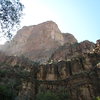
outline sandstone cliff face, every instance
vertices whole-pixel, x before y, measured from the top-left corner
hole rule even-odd
[[[64,45],[59,47],[52,55],[50,60],[58,61],[61,60],[65,60],[70,59],[77,56],[81,56],[83,54],[87,53],[92,52],[95,47],[95,44],[94,43],[87,40],[85,41],[84,41],[80,43],[68,44],[68,43]]]
[[[95,42],[97,42],[95,48],[93,50],[94,52],[100,54],[100,39]]]
[[[0,90],[4,94],[0,94],[0,98],[5,98],[6,100],[10,96],[14,95],[14,98],[12,100],[16,99],[19,100],[26,100],[24,99],[32,100],[36,100],[36,96],[40,91],[45,92],[49,90],[53,92],[58,92],[61,90],[59,89],[64,89],[64,93],[69,93],[69,99],[72,100],[93,100],[94,98],[95,97],[100,96],[100,40],[98,40],[96,44],[93,43],[89,41],[84,41],[80,43],[77,43],[77,41],[74,37],[74,36],[68,33],[66,34],[61,33],[57,25],[53,22],[49,21],[38,25],[32,26],[26,26],[19,30],[17,34],[13,39],[13,40],[1,47],[0,58],[0,87],[4,86],[4,90],[5,88],[6,90],[6,94],[8,90],[11,94],[7,93],[10,95],[4,95],[5,91],[3,91],[1,87]],[[37,63],[32,61],[40,61],[42,64]],[[46,61],[48,63],[42,63]],[[5,56],[8,55],[10,56]]]
[[[59,47],[65,44],[65,43],[69,43],[72,44],[77,42],[77,40],[70,34],[62,34],[57,25],[57,24],[51,21],[47,21],[49,22],[45,22],[38,25],[30,26],[26,26],[21,29],[17,32],[17,34],[13,39],[11,42],[5,44],[3,48],[2,49],[7,55],[11,55],[18,56],[23,55],[31,59],[32,60],[42,62],[48,61],[48,60],[51,56],[54,51]]]
[[[64,40],[64,44],[70,44],[77,43],[77,41],[73,35],[69,33],[63,33]]]
[[[69,60],[65,61],[54,62],[49,64],[42,64],[40,65],[36,63],[32,62],[26,58],[17,57],[9,56],[4,56],[3,60],[1,62],[3,55],[1,52],[0,57],[1,57],[0,60],[0,86],[8,86],[7,91],[12,92],[12,94],[15,93],[14,95],[14,99],[23,100],[27,99],[30,100],[36,100],[36,95],[40,92],[46,92],[49,90],[55,93],[59,92],[62,88],[64,91],[64,93],[69,93],[69,97],[68,98],[72,100],[93,100],[94,98],[95,97],[100,96],[100,69],[98,63],[99,65],[100,60],[99,49],[98,52],[96,50],[97,46],[93,49],[95,50],[91,53],[87,53],[80,56],[77,56]],[[5,96],[1,94],[0,94],[0,98],[8,98],[6,94]]]

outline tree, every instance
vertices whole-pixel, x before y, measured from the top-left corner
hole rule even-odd
[[[15,28],[13,27],[17,27],[19,25],[22,14],[23,9],[24,7],[20,1],[18,0],[0,0],[0,35],[5,36],[9,38],[13,37],[12,36],[12,35],[11,31]]]
[[[70,94],[69,96],[68,92],[64,92],[63,89],[61,90],[58,92],[59,91],[55,92],[47,90],[48,91],[44,92],[39,91],[39,92],[36,96],[36,100],[70,100]]]
[[[45,92],[47,93],[42,93],[42,92],[38,94],[36,100],[60,100],[58,96],[57,96],[53,93],[49,91]]]

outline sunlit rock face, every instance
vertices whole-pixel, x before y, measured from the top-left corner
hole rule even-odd
[[[3,50],[7,55],[11,55],[18,56],[23,55],[31,59],[32,60],[37,61],[43,63],[41,62],[45,62],[48,61],[51,56],[57,48],[65,44],[66,43],[72,44],[77,42],[77,41],[73,35],[69,34],[66,33],[66,34],[61,33],[61,32],[58,27],[56,23],[52,21],[48,21],[37,25],[29,26],[25,26],[17,32],[17,33],[14,38],[10,42],[5,44],[2,48],[2,52]]]
[[[100,54],[100,39],[96,41],[96,45],[94,51],[96,53]]]
[[[48,63],[42,64],[37,63],[28,59],[23,56],[17,57],[19,56],[7,56],[2,52],[0,52],[0,86],[8,86],[8,88],[4,88],[8,93],[12,95],[13,93],[15,94],[13,98],[15,98],[12,100],[27,100],[25,99],[32,100],[37,100],[34,98],[38,95],[37,94],[43,91],[44,92],[51,91],[55,93],[58,93],[64,91],[64,93],[68,93],[68,96],[69,100],[92,100],[100,95],[100,80],[99,82],[100,74],[100,42],[98,39],[96,44],[93,43],[86,40],[80,43],[64,43],[63,45],[59,43],[57,43],[61,46],[57,48],[53,54],[51,61],[50,63],[48,60]],[[17,42],[22,43],[18,45],[20,45],[24,47],[23,51],[26,52],[25,47],[21,44],[27,43],[26,40],[23,43],[21,39],[15,43],[14,41],[15,37],[11,42],[6,44],[6,46],[12,46],[12,47],[16,45],[12,44],[14,43],[18,46]],[[6,93],[1,90],[1,94],[0,97],[2,100],[7,97]],[[9,48],[4,51],[6,51],[5,53],[7,53],[7,51],[6,50],[11,50],[12,48],[10,47]],[[57,62],[55,61],[56,59],[57,57]],[[11,55],[9,51],[9,55]],[[19,37],[16,38],[20,38],[20,35]],[[26,44],[25,44],[25,45],[29,46]],[[27,52],[27,53],[31,53],[29,52]]]

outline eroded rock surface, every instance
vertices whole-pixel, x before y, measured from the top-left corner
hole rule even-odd
[[[94,97],[96,97],[100,96],[100,40],[97,40],[97,43],[95,44],[87,40],[80,43],[79,44],[73,35],[68,33],[66,34],[61,33],[58,27],[54,22],[50,21],[37,25],[33,26],[26,26],[19,30],[17,34],[13,39],[12,41],[8,42],[3,46],[0,47],[0,95],[0,99],[2,98],[6,100],[9,98],[13,100],[36,100],[36,95],[40,92],[46,92],[49,90],[55,93],[59,93],[62,88],[63,92],[69,94],[68,97],[71,100],[94,100]]]
[[[77,42],[77,41],[73,35],[69,34],[65,33],[67,34],[62,34],[57,25],[57,24],[51,21],[49,21],[36,25],[30,26],[26,26],[19,30],[15,36],[10,42],[5,44],[2,48],[2,52],[3,51],[8,55],[19,56],[23,55],[31,59],[32,60],[39,62],[43,62],[48,61],[51,56],[57,48],[65,44],[65,43],[69,43],[72,44]]]
[[[61,60],[65,60],[70,59],[77,56],[80,56],[86,53],[92,52],[95,47],[95,44],[94,43],[87,40],[79,43],[69,44],[68,43],[62,46],[61,46],[52,54],[51,59],[51,60],[56,61]]]
[[[64,93],[69,93],[68,98],[72,100],[94,100],[94,97],[96,97],[100,96],[100,69],[99,65],[100,61],[100,58],[99,49],[98,52],[95,52],[95,51],[97,47],[96,45],[94,49],[92,52],[88,52],[83,54],[80,56],[79,55],[69,59],[55,62],[51,62],[46,64],[39,64],[29,60],[29,59],[22,57],[7,56],[1,53],[0,54],[0,87],[3,86],[5,86],[6,91],[9,91],[9,95],[14,95],[13,99],[24,100],[26,99],[31,100],[36,100],[36,95],[40,92],[47,92],[48,90],[53,92],[55,93],[59,93],[63,88]],[[7,98],[9,97],[6,93],[5,97],[4,95],[1,95],[5,93],[3,90],[0,90],[2,94],[0,94],[0,98]],[[9,90],[10,88],[10,92]]]

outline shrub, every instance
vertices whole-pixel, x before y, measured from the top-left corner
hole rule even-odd
[[[57,96],[53,93],[49,91],[45,92],[47,93],[40,92],[42,93],[37,94],[36,100],[60,100],[58,96]]]
[[[100,100],[100,97],[98,96],[93,100]]]
[[[41,92],[37,94],[36,99],[37,100],[69,100],[69,97],[67,92],[62,92],[62,91],[58,93],[57,91],[56,93],[49,91],[45,92]]]

